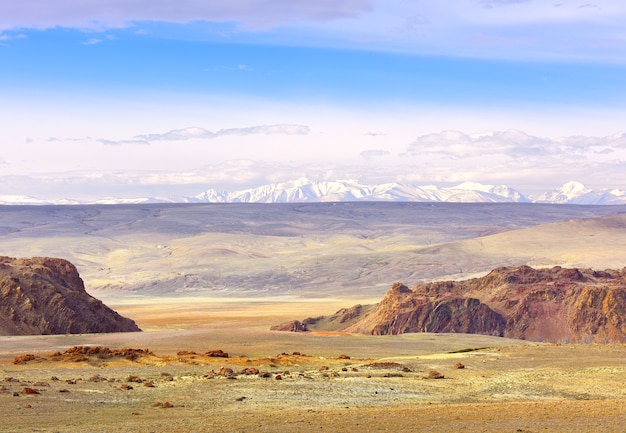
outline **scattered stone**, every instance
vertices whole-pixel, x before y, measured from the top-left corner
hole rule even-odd
[[[464,369],[465,367],[465,365],[459,362],[454,365],[455,370],[456,369]]]
[[[226,367],[221,367],[219,371],[219,375],[227,377],[231,377],[234,376],[234,372],[233,369]]]
[[[241,370],[240,374],[249,375],[258,375],[259,373],[259,372],[258,368],[251,367],[247,367],[242,370]]]
[[[41,393],[37,390],[29,387],[24,387],[22,391],[25,394],[39,394]]]
[[[347,360],[351,359],[351,357],[347,355],[343,354],[342,354],[338,356],[338,359],[342,359]]]
[[[445,377],[443,374],[435,370],[430,370],[428,376],[429,379],[444,379]]]
[[[32,405],[30,404],[26,404],[22,406],[24,409],[28,409],[32,408]]]
[[[68,393],[71,392],[67,389],[60,389],[59,392],[62,393]]]
[[[244,396],[236,398],[236,401],[243,401],[247,398]]]
[[[166,401],[162,403],[162,408],[172,408],[173,406],[170,402]]]
[[[126,384],[122,384],[120,387],[121,389],[128,390],[133,390],[133,387],[130,385]]]
[[[153,382],[152,381],[148,381],[144,383],[144,387],[148,387],[153,388],[155,386]]]
[[[33,386],[42,387],[48,387],[50,386],[49,383],[41,381],[40,381],[33,383]]]
[[[161,375],[164,381],[174,381],[174,377],[170,373],[166,372],[162,372]]]
[[[282,375],[278,374],[275,376],[275,380],[281,380],[283,379]]]
[[[225,352],[220,349],[216,349],[218,350],[211,350],[205,353],[206,356],[212,357],[229,358],[229,354]]]
[[[122,358],[132,361],[134,361],[141,357],[150,356],[155,356],[149,349],[137,349],[131,348],[115,349],[111,349],[107,347],[97,346],[76,346],[67,350],[61,354],[63,360],[74,362],[88,361],[91,357],[95,357],[99,359]]]
[[[15,357],[13,361],[13,364],[19,365],[20,364],[24,364],[30,361],[36,360],[41,358],[35,355],[31,354],[26,354],[24,355],[20,355]]]
[[[272,376],[270,372],[260,372],[259,375],[259,377],[266,378],[271,378]]]
[[[130,375],[126,377],[126,382],[135,383],[143,383],[143,379],[142,379],[135,375]]]

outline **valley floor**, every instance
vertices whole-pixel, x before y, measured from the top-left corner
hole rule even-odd
[[[484,336],[452,334],[418,334],[384,337],[330,334],[301,334],[270,332],[268,327],[282,320],[312,313],[324,314],[337,310],[335,303],[271,301],[153,301],[109,302],[121,314],[133,317],[145,333],[62,336],[0,337],[0,432],[321,432],[385,431],[432,432],[626,432],[626,345],[569,345],[537,344]],[[85,358],[53,357],[53,353],[80,345],[150,349],[154,354],[132,360],[94,356]],[[211,357],[202,354],[218,348],[229,354],[229,358]],[[38,358],[16,365],[14,357],[32,353]],[[431,371],[439,372],[444,378],[434,379]],[[268,374],[262,378],[254,369]]]

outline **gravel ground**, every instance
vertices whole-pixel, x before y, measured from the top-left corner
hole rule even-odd
[[[626,432],[626,346],[522,345],[464,351],[459,353],[437,352],[407,356],[401,355],[376,359],[277,354],[264,357],[232,356],[228,358],[215,358],[202,355],[148,356],[134,360],[90,358],[79,362],[39,353],[42,358],[17,365],[6,359],[0,364],[0,432],[207,432],[420,431],[598,432]],[[433,379],[433,369],[444,377]],[[29,394],[27,388],[35,390],[39,394]],[[242,373],[247,368],[252,374]]]

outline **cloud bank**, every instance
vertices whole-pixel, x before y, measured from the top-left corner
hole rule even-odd
[[[283,24],[306,21],[326,21],[355,16],[373,8],[372,2],[368,0],[319,0],[313,1],[279,0],[266,1],[260,0],[232,0],[227,2],[218,0],[179,0],[175,2],[168,0],[71,0],[43,2],[39,0],[21,0],[17,2],[3,2],[0,6],[0,29],[15,29],[24,28],[47,29],[57,27],[88,29],[100,29],[124,27],[140,21],[154,21],[174,23],[188,23],[198,21],[236,22],[249,29],[268,28]]]
[[[173,141],[195,139],[211,139],[230,135],[241,136],[262,134],[263,135],[277,134],[282,135],[307,135],[311,129],[307,126],[303,125],[297,125],[279,124],[277,125],[264,125],[241,128],[235,128],[223,129],[213,132],[202,128],[194,127],[173,130],[160,134],[153,134],[139,135],[133,138],[137,140],[154,141]]]
[[[522,131],[512,130],[505,130],[473,135],[457,131],[447,131],[419,136],[415,141],[408,146],[406,155],[413,156],[436,155],[440,157],[452,159],[461,159],[499,155],[509,158],[519,160],[526,158],[578,158],[584,156],[593,160],[593,155],[602,155],[613,154],[617,156],[626,150],[626,134],[620,133],[604,137],[571,136],[552,139],[530,135]]]
[[[304,160],[284,161],[264,159],[218,159],[212,151],[204,160],[211,163],[202,165],[202,155],[197,153],[188,156],[190,167],[186,169],[154,169],[148,165],[135,169],[114,170],[106,169],[12,176],[0,176],[0,194],[18,194],[44,197],[56,193],[55,198],[118,196],[135,197],[178,195],[193,195],[210,188],[228,191],[255,187],[269,183],[284,182],[303,177],[315,180],[357,179],[366,184],[397,182],[418,185],[434,184],[444,186],[470,181],[492,184],[505,184],[528,194],[542,193],[572,180],[579,181],[595,189],[617,188],[626,189],[622,176],[626,169],[626,134],[620,133],[604,137],[588,136],[568,136],[557,138],[538,137],[515,129],[470,135],[459,131],[445,131],[417,136],[399,155],[384,148],[355,150],[355,159],[342,161],[327,157],[317,161]],[[214,133],[201,128],[186,128],[159,134],[146,134],[144,143],[177,141],[176,154],[184,153],[194,139],[213,138],[231,134],[306,133],[308,128],[297,125],[271,125],[246,128],[224,129]],[[120,148],[113,146],[102,146],[103,150],[116,155]],[[59,191],[63,191],[64,197],[58,197]],[[329,149],[319,148],[320,153]],[[195,152],[201,147],[193,147]]]
[[[449,2],[390,0],[232,0],[227,2],[214,0],[69,0],[60,1],[21,0],[0,2],[0,31],[18,32],[24,29],[39,29],[72,28],[93,32],[131,27],[137,32],[151,33],[143,28],[144,24],[166,23],[184,25],[205,26],[197,33],[235,42],[346,48],[474,57],[559,60],[602,59],[606,61],[623,63],[626,56],[626,28],[622,25],[626,18],[626,3],[612,0],[596,0],[592,2],[543,2],[524,0],[455,0],[453,9]],[[94,36],[85,42],[96,44],[106,39]],[[15,36],[0,33],[0,40]]]
[[[221,129],[215,132],[199,127],[188,127],[180,129],[171,130],[164,133],[155,133],[138,135],[130,139],[124,140],[98,139],[99,142],[106,145],[124,145],[149,144],[153,142],[166,141],[182,141],[198,139],[214,139],[226,136],[272,135],[307,135],[311,129],[305,125],[281,124],[276,125],[262,125],[249,127]]]

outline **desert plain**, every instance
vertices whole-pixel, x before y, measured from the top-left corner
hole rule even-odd
[[[626,432],[626,346],[622,344],[565,344],[514,340],[480,335],[423,333],[383,336],[330,333],[290,333],[269,331],[270,326],[292,319],[333,313],[341,307],[378,302],[395,280],[412,286],[421,281],[467,278],[503,265],[560,266],[622,269],[626,264],[626,208],[619,206],[573,206],[506,204],[331,203],[303,205],[175,205],[4,207],[0,210],[1,254],[16,257],[47,256],[67,258],[78,267],[88,292],[139,325],[143,333],[35,336],[0,336],[0,431],[13,432],[275,432],[363,431],[504,432]],[[137,358],[61,355],[74,346],[149,349]],[[229,357],[205,355],[221,349]]]

